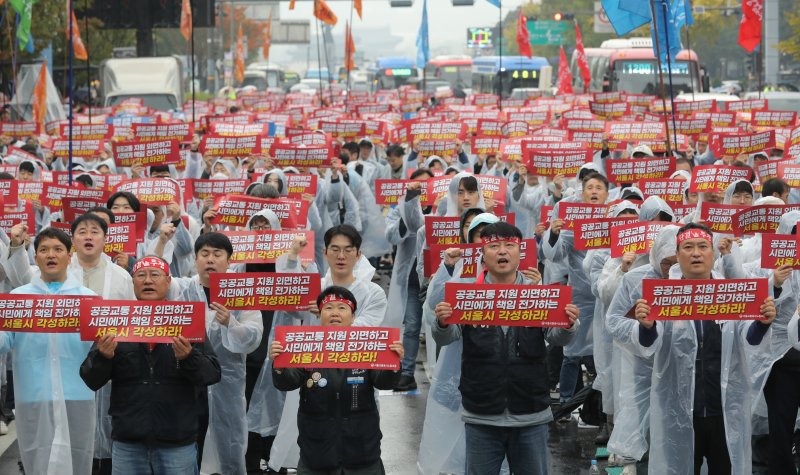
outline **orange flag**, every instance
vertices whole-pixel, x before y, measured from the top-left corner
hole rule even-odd
[[[346,49],[345,54],[345,67],[347,71],[351,71],[355,69],[354,52],[355,54],[355,45],[353,40],[352,31],[348,23],[346,29],[346,36],[345,45]]]
[[[190,41],[193,26],[191,4],[190,0],[182,0],[181,18],[180,25],[180,30],[183,36],[186,41]]]
[[[314,7],[314,16],[321,21],[332,26],[336,26],[338,19],[336,15],[335,15],[324,0],[315,0]]]
[[[43,61],[37,81],[33,91],[32,103],[33,113],[33,121],[39,125],[39,130],[44,131],[47,112],[47,72],[46,61]]]
[[[243,29],[241,24],[238,31],[236,49],[234,71],[234,78],[237,83],[242,83],[244,80],[245,61],[244,57],[243,38]]]
[[[268,62],[269,56],[269,52],[271,44],[271,30],[272,14],[271,11],[268,20],[266,26],[264,42],[263,48],[263,52],[264,60]]]
[[[295,6],[295,0],[290,0],[289,6],[289,10],[294,10]]]
[[[80,33],[77,20],[73,11],[71,12],[72,32],[73,54],[75,59],[84,60],[88,60],[88,54],[80,36]],[[68,24],[66,34],[68,40],[69,40],[70,34],[70,27]]]
[[[359,17],[359,19],[363,19],[362,16],[362,0],[354,0],[354,7]]]

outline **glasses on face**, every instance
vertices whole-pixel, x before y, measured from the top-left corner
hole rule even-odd
[[[270,224],[268,223],[264,223],[266,224],[255,224],[251,225],[250,229],[258,231],[263,230],[271,230]]]
[[[149,272],[151,273],[143,272],[133,275],[132,279],[139,282],[143,282],[147,280],[150,280],[154,282],[158,282],[167,277],[165,274],[158,272]]]
[[[348,246],[343,248],[336,246],[332,246],[327,248],[328,253],[335,255],[339,255],[341,254],[346,256],[350,256],[356,254],[357,250],[354,246]]]

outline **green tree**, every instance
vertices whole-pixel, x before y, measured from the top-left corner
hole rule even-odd
[[[789,32],[791,32],[787,39],[784,40],[779,43],[779,50],[784,53],[788,54],[796,60],[800,61],[800,14],[795,11],[787,11],[785,17]]]

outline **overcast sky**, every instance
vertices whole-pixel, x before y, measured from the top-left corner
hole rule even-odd
[[[443,52],[462,53],[467,27],[494,26],[499,18],[499,9],[485,0],[476,0],[472,7],[454,7],[450,0],[427,0],[430,46],[434,54]],[[415,57],[416,51],[415,42],[421,19],[423,0],[414,0],[414,5],[409,8],[391,8],[388,0],[363,0],[363,20],[359,20],[357,14],[354,14],[354,35],[357,39],[359,26],[368,24],[372,28],[386,28],[393,35],[402,37],[396,51],[389,54]],[[289,12],[287,1],[281,1],[281,19],[312,19],[313,3],[309,1],[297,1],[295,9]],[[345,20],[349,20],[350,15],[351,1],[327,1],[330,7],[337,16],[339,21],[333,31],[334,36],[344,35]],[[503,15],[508,10],[515,9],[530,0],[503,0]],[[276,48],[275,53],[281,56],[282,51]]]

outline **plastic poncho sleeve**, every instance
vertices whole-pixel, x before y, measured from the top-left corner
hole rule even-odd
[[[567,260],[568,248],[567,238],[572,242],[573,236],[569,232],[570,236],[565,235],[566,231],[562,228],[557,237],[553,235],[551,229],[548,229],[544,234],[542,242],[542,253],[546,260],[557,262]],[[560,204],[556,204],[553,209],[552,220],[560,219],[559,212]],[[551,244],[551,236],[556,241]]]
[[[9,255],[6,266],[6,272],[12,287],[15,288],[30,283],[33,274],[29,260],[27,251],[24,245],[9,247]]]
[[[591,275],[593,286],[597,286],[597,292],[596,296],[600,299],[606,308],[609,306],[621,284],[625,274],[622,270],[621,263],[621,259],[609,259],[603,266],[602,271],[599,276]]]
[[[371,282],[365,282],[368,288],[368,297],[363,301],[359,301],[358,314],[353,322],[352,326],[357,327],[381,327],[385,317],[388,304],[385,292],[380,286]]]
[[[232,312],[227,326],[220,324],[220,328],[223,346],[233,353],[242,353],[246,354],[255,350],[261,342],[263,331],[263,321],[261,317],[260,311],[250,310],[246,311],[245,310]]]
[[[326,196],[326,207],[334,225],[339,224],[351,224],[357,231],[362,232],[362,224],[359,204],[341,178],[336,182],[328,182],[325,190]],[[341,222],[339,214],[339,207],[341,203],[345,208],[344,222]]]
[[[634,309],[637,301],[641,296],[641,281],[645,276],[643,272],[639,272],[633,271],[626,273],[618,290],[609,305],[606,317],[606,327],[613,337],[616,344],[635,355],[642,357],[650,357],[655,353],[660,345],[663,326],[656,323],[658,335],[656,342],[649,346],[644,346],[640,343],[639,336],[641,324],[634,319],[627,317],[628,313]],[[653,273],[645,277],[656,277]],[[646,269],[646,266],[640,269]]]

